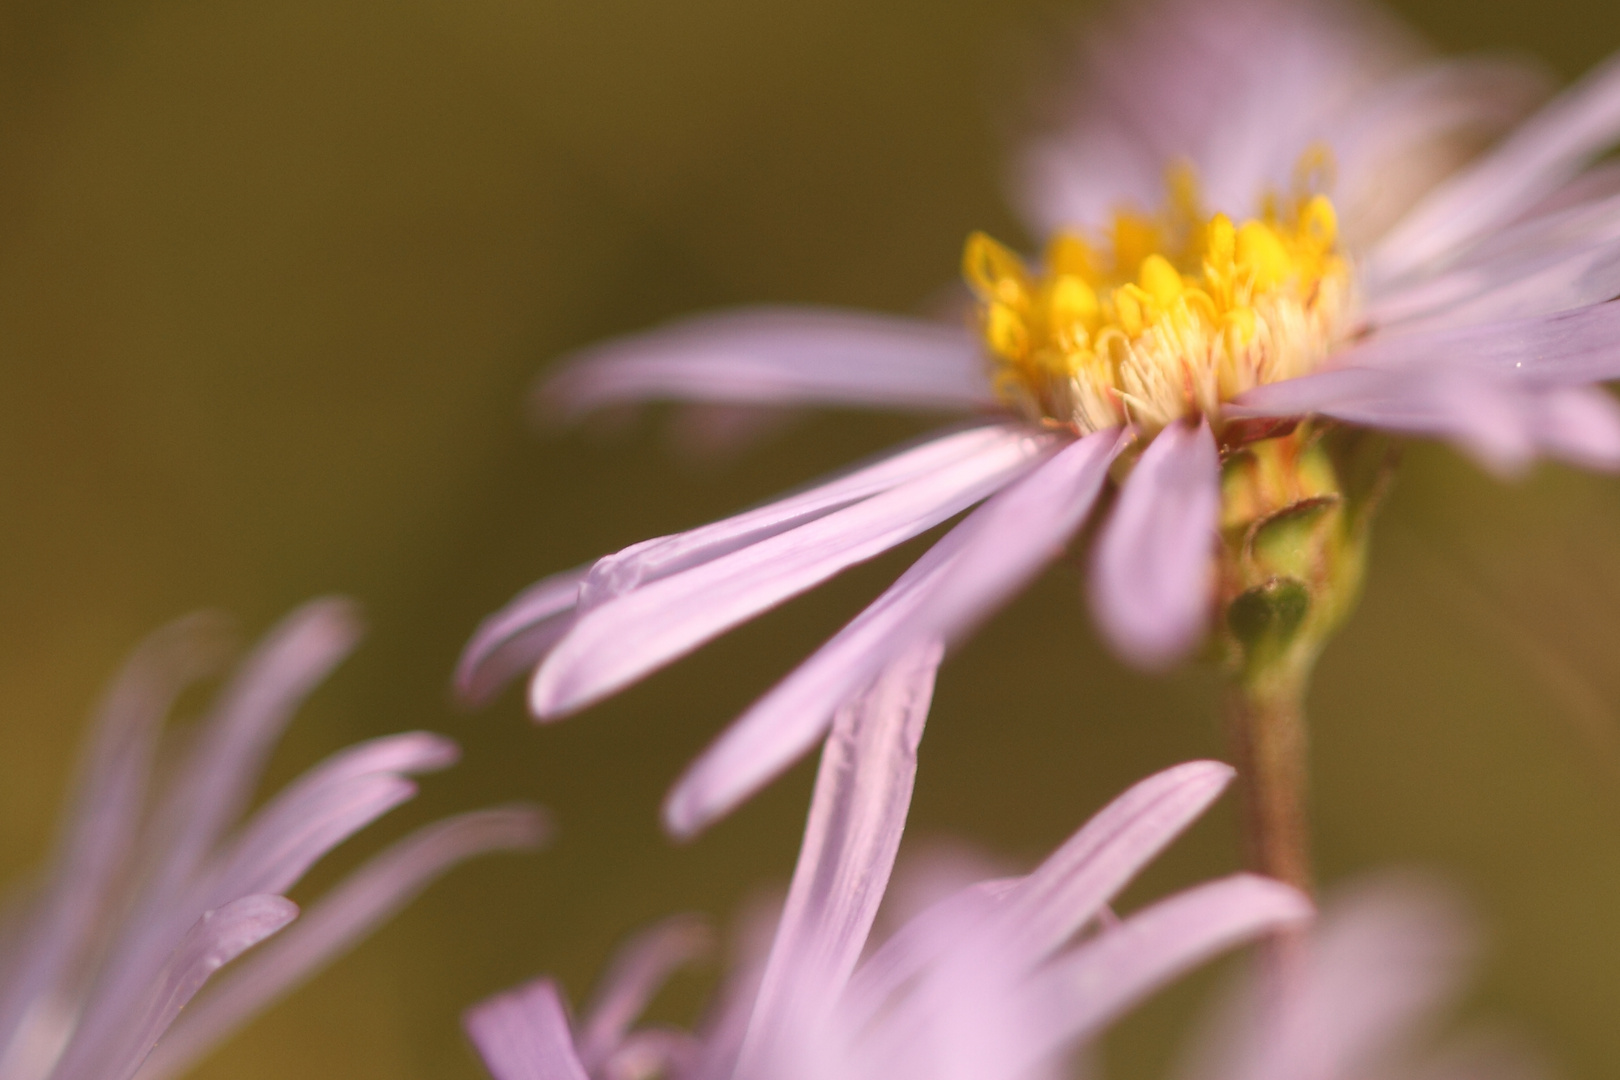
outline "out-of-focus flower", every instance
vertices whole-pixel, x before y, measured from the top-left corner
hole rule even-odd
[[[955,643],[1062,551],[1115,479],[1120,490],[1089,556],[1091,604],[1106,635],[1126,659],[1154,668],[1180,659],[1215,627],[1237,677],[1297,701],[1316,653],[1354,601],[1382,457],[1346,433],[1361,429],[1446,438],[1502,471],[1544,454],[1598,467],[1620,465],[1620,414],[1597,382],[1620,373],[1620,174],[1595,161],[1620,137],[1620,61],[1606,64],[1459,169],[1466,148],[1512,124],[1539,92],[1523,68],[1499,61],[1427,61],[1401,31],[1358,7],[1296,0],[1165,0],[1123,15],[1087,40],[1076,109],[1056,134],[1030,146],[1018,194],[1048,253],[1035,265],[979,235],[969,241],[964,270],[978,302],[974,328],[821,309],[759,309],[705,316],[585,351],[546,383],[545,399],[566,414],[652,399],[766,405],[831,404],[990,414],[758,509],[692,531],[647,541],[535,585],[482,625],[461,660],[459,689],[476,701],[536,663],[528,701],[537,718],[560,718],[605,697],[754,616],[983,502],[859,616],[738,720],[680,781],[665,806],[667,825],[687,835],[728,810],[821,739],[838,704],[922,640]]]
[[[634,1030],[634,1020],[671,969],[692,954],[693,926],[683,919],[656,929],[629,945],[583,1019],[571,1023],[560,989],[549,979],[539,980],[470,1009],[466,1026],[496,1080],[617,1080],[658,1075],[685,1080],[1002,1080],[1048,1076],[1067,1051],[1099,1032],[1154,989],[1218,952],[1270,930],[1301,924],[1312,912],[1304,896],[1282,884],[1244,873],[1198,886],[1117,920],[1106,905],[1130,879],[1219,795],[1233,773],[1218,762],[1192,762],[1148,778],[1106,807],[1027,877],[981,881],[928,906],[862,960],[903,830],[938,651],[913,653],[891,667],[865,695],[840,710],[824,754],[798,865],[767,956],[737,971],[708,1027],[694,1034],[659,1028]]]
[[[446,768],[458,754],[453,742],[420,731],[376,739],[337,753],[295,781],[243,822],[239,820],[270,752],[301,701],[354,645],[359,625],[348,602],[322,599],[294,612],[238,667],[196,727],[164,737],[162,722],[184,689],[221,668],[228,637],[217,619],[196,615],[158,632],[136,652],[104,701],[81,766],[77,795],[51,864],[40,879],[13,899],[0,924],[0,1078],[20,1080],[162,1080],[184,1071],[239,1025],[360,939],[452,864],[485,851],[534,847],[545,838],[546,820],[533,808],[502,808],[460,815],[423,828],[379,854],[321,897],[293,926],[203,990],[213,973],[295,921],[300,912],[285,894],[322,855],[416,793],[409,775]]]

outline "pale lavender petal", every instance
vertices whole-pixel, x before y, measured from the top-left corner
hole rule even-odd
[[[1353,1080],[1383,1072],[1405,1040],[1424,1026],[1460,986],[1472,949],[1471,922],[1450,896],[1425,882],[1395,879],[1364,885],[1351,894],[1330,900],[1290,975],[1288,994],[1278,997],[1264,971],[1251,972],[1237,995],[1226,998],[1216,1022],[1188,1056],[1187,1080]]]
[[[732,808],[816,743],[838,705],[867,683],[891,660],[927,638],[958,642],[981,618],[1022,588],[1048,561],[1057,556],[1089,511],[1120,442],[1114,433],[1097,433],[1061,451],[1017,483],[993,497],[929,551],[869,607],[739,719],[687,771],[665,803],[665,822],[674,834],[688,837]]]
[[[1427,195],[1382,239],[1369,261],[1368,276],[1375,281],[1391,281],[1440,258],[1493,229],[1506,224],[1557,189],[1620,138],[1620,60],[1610,60],[1553,101],[1480,160]]]
[[[1053,447],[1051,438],[1008,431],[998,445],[963,461],[723,557],[634,590],[585,613],[539,669],[531,685],[530,710],[544,719],[568,714],[610,694],[742,622],[864,560],[902,543],[987,497],[1035,465]]]
[[[651,400],[672,400],[783,405],[815,403],[938,410],[977,409],[994,406],[980,343],[965,329],[920,320],[832,309],[782,307],[745,310],[694,317],[642,334],[591,347],[568,358],[541,384],[540,399],[547,411],[569,418],[603,406]]]
[[[173,701],[191,682],[216,671],[227,654],[228,636],[220,618],[201,614],[181,620],[151,636],[130,659],[102,703],[76,783],[74,809],[59,844],[48,881],[29,905],[26,939],[6,949],[0,998],[0,1071],[6,1071],[14,1038],[26,1038],[18,1029],[33,1004],[58,991],[62,979],[82,965],[85,952],[97,942],[93,927],[105,916],[111,890],[129,857],[139,820],[158,734]]]
[[[580,1062],[570,1032],[567,1013],[557,986],[550,979],[541,979],[477,1005],[465,1013],[462,1023],[494,1080],[590,1080],[587,1072]]]
[[[1243,398],[1235,413],[1267,415],[1321,414],[1353,423],[1408,434],[1421,434],[1449,439],[1492,470],[1510,476],[1520,471],[1540,453],[1594,468],[1620,468],[1620,414],[1613,399],[1596,387],[1546,385],[1453,367],[1411,370],[1342,369],[1273,385]]]
[[[931,436],[916,446],[883,454],[876,460],[815,484],[800,492],[774,500],[760,507],[686,532],[644,541],[599,560],[590,569],[580,591],[579,606],[582,612],[641,586],[715,560],[900,487],[969,463],[982,455],[1003,450],[1009,442],[1023,438],[1020,427],[991,425]]]
[[[692,1069],[701,1059],[704,1048],[696,1038],[684,1032],[665,1028],[641,1029],[628,1035],[601,1067],[601,1080],[647,1080],[654,1077],[681,1077],[693,1075]]]
[[[1018,952],[1031,965],[1050,955],[1097,915],[1104,905],[1214,801],[1233,778],[1233,769],[1217,761],[1194,761],[1168,769],[1138,783],[1101,810],[1031,874],[1015,881],[970,886],[968,892],[995,897],[997,933],[1005,935],[1004,948]],[[905,927],[862,964],[850,986],[849,997],[866,1013],[874,1012],[887,998],[932,958],[918,951]],[[959,902],[952,897],[941,904]]]
[[[1301,893],[1277,882],[1243,873],[1186,890],[1143,910],[1053,962],[1030,980],[1023,991],[1031,1012],[1048,1019],[1048,1025],[1019,1047],[1031,1065],[1071,1044],[1088,1039],[1175,977],[1228,949],[1266,933],[1307,921],[1312,915],[1311,903]]]
[[[1295,415],[1312,410],[1311,401],[1316,395],[1337,393],[1320,387],[1319,379],[1332,388],[1337,369],[1417,370],[1424,368],[1446,368],[1471,371],[1542,384],[1584,384],[1620,378],[1620,302],[1608,302],[1534,318],[1375,337],[1334,357],[1335,370],[1259,387],[1238,397],[1233,415]],[[1352,383],[1361,376],[1336,376]],[[1304,407],[1290,403],[1300,394]]]
[[[531,808],[507,808],[467,813],[425,827],[377,855],[311,906],[295,926],[239,965],[192,1003],[157,1046],[139,1073],[139,1080],[161,1080],[182,1074],[238,1027],[373,931],[446,870],[469,857],[498,850],[529,850],[542,844],[551,832],[545,815]]]
[[[460,752],[452,741],[423,731],[374,739],[339,752],[286,788],[244,826],[239,837],[218,860],[219,871],[208,907],[248,893],[283,892],[290,888],[316,860],[352,834],[415,794],[415,786],[402,776],[445,768],[455,761]]]
[[[925,723],[942,646],[923,647],[893,663],[864,695],[840,710],[824,750],[799,861],[739,1057],[738,1075],[752,1075],[761,1061],[769,1059],[789,1026],[814,1027],[815,1019],[828,1014],[862,951],[889,879],[908,811],[916,769],[916,751]]]
[[[570,627],[580,585],[590,568],[583,566],[549,576],[522,592],[501,610],[482,621],[458,661],[454,682],[459,700],[476,707],[488,703],[509,681],[536,666]]]
[[[674,971],[706,955],[712,947],[712,936],[705,921],[695,916],[684,915],[672,917],[633,938],[617,955],[581,1025],[577,1044],[580,1060],[588,1070],[595,1071],[619,1051],[631,1027],[656,992]]]
[[[53,1076],[59,1080],[91,1080],[94,1076],[113,1080],[130,1080],[159,1038],[214,971],[290,923],[297,916],[297,906],[280,896],[257,895],[240,898],[218,909],[204,913],[178,943],[144,995],[134,1000],[145,1002],[144,1010],[120,1026],[99,1030],[87,1023],[77,1034]]]
[[[288,616],[263,639],[219,698],[194,749],[170,787],[170,796],[158,811],[154,832],[162,850],[151,853],[156,881],[181,888],[196,871],[211,848],[245,806],[267,755],[302,699],[350,652],[361,632],[354,604],[342,599],[323,599],[307,604]],[[151,908],[165,907],[169,897],[159,888],[147,900]]]
[[[1142,668],[1167,668],[1198,644],[1207,626],[1211,601],[1213,557],[1220,500],[1219,453],[1206,420],[1195,429],[1181,422],[1166,428],[1150,444],[1127,479],[1093,549],[1090,582],[1091,607],[1100,626],[1121,657]]]

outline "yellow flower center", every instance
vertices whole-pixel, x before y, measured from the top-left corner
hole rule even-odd
[[[1150,435],[1180,417],[1202,415],[1219,425],[1221,404],[1258,385],[1296,377],[1316,368],[1346,331],[1353,298],[1350,266],[1337,247],[1337,217],[1330,199],[1320,193],[1267,198],[1261,216],[1235,224],[1226,214],[1204,215],[1190,170],[1170,174],[1170,200],[1156,217],[1120,211],[1102,238],[1060,232],[1047,247],[1042,266],[1031,270],[1017,254],[980,232],[968,238],[963,271],[979,302],[980,327],[990,355],[995,389],[1002,399],[1030,416],[1088,433],[1133,422]]]

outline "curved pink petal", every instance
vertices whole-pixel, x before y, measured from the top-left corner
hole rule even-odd
[[[514,990],[497,996],[471,1008],[464,1014],[463,1025],[494,1080],[591,1080],[579,1060],[569,1028],[567,1012],[559,989],[551,979],[540,979]]]
[[[1196,761],[1172,767],[1138,783],[1101,810],[1032,873],[1014,881],[977,884],[965,891],[992,898],[1004,949],[1017,951],[1031,967],[1056,951],[1222,794],[1235,772],[1220,762]],[[857,1016],[875,1015],[886,999],[930,961],[908,923],[862,964],[849,988],[852,1009]],[[954,896],[940,903],[956,903]],[[932,917],[925,911],[919,921]]]
[[[942,646],[923,647],[893,663],[867,692],[841,709],[823,753],[800,856],[734,1073],[753,1076],[760,1061],[775,1051],[787,1025],[813,1025],[813,1018],[830,1013],[862,950],[887,885],[909,808],[916,767],[916,752],[927,716]]]
[[[1185,890],[1145,909],[1051,963],[1026,984],[1027,1000],[1049,1023],[1021,1047],[1030,1065],[1070,1044],[1087,1039],[1174,978],[1226,950],[1280,928],[1299,925],[1313,917],[1313,907],[1302,893],[1278,882],[1248,874],[1240,874]]]
[[[1369,261],[1368,274],[1375,281],[1391,281],[1443,257],[1495,227],[1504,225],[1551,193],[1620,138],[1620,60],[1610,60],[1554,100],[1481,159],[1428,194],[1379,243]]]
[[[1142,668],[1160,669],[1173,664],[1198,644],[1207,627],[1220,496],[1219,455],[1207,421],[1194,428],[1181,422],[1166,428],[1149,445],[1124,484],[1119,498],[1092,551],[1090,590],[1093,612],[1106,637],[1123,658]]]
[[[1261,970],[1250,971],[1236,993],[1227,995],[1213,1024],[1188,1057],[1185,1080],[1298,1080],[1348,1080],[1385,1073],[1411,1036],[1426,1026],[1459,989],[1473,952],[1472,922],[1452,896],[1423,881],[1395,878],[1365,883],[1351,892],[1330,898],[1309,937],[1303,940],[1287,995],[1279,997],[1269,989],[1275,985]]]
[[[816,743],[835,709],[895,657],[927,638],[956,643],[984,616],[1015,593],[1058,554],[1088,514],[1121,441],[1116,432],[1097,433],[1066,448],[976,510],[929,551],[873,603],[740,718],[685,773],[665,802],[665,822],[676,835],[689,836],[732,808]]]
[[[454,679],[457,695],[462,702],[474,706],[486,704],[512,679],[536,666],[570,627],[581,583],[591,567],[583,566],[551,575],[528,588],[497,612],[482,621],[458,661]]]
[[[1400,433],[1429,435],[1450,440],[1492,470],[1509,476],[1520,471],[1539,454],[1558,457],[1592,468],[1620,468],[1620,409],[1607,393],[1596,387],[1549,385],[1453,367],[1435,370],[1343,369],[1271,385],[1244,397],[1235,413],[1253,415],[1320,415]]]
[[[755,308],[700,316],[581,351],[565,359],[539,389],[543,407],[566,418],[608,405],[654,400],[673,400],[780,405],[811,403],[924,409],[969,410],[994,407],[979,340],[961,328],[916,319],[810,307]]]
[[[298,915],[297,905],[280,896],[255,895],[239,898],[217,909],[203,913],[180,940],[144,994],[145,1008],[120,1024],[95,1025],[96,1014],[87,1017],[52,1075],[66,1078],[105,1077],[109,1080],[130,1080],[154,1044],[213,973],[256,944],[285,927]]]
[[[238,965],[190,1005],[144,1063],[138,1080],[160,1080],[181,1075],[223,1039],[264,1008],[370,933],[446,870],[469,857],[494,851],[531,849],[542,843],[550,830],[543,814],[530,808],[509,808],[468,813],[424,827],[375,857],[312,905],[291,929]]]
[[[620,950],[581,1023],[577,1043],[580,1060],[589,1070],[596,1070],[620,1050],[632,1025],[667,979],[676,970],[705,956],[712,948],[712,935],[706,923],[695,915],[674,916],[637,935]]]
[[[862,561],[904,542],[994,493],[1037,463],[1052,448],[1052,439],[1006,429],[996,444],[962,461],[755,544],[616,597],[578,616],[576,623],[537,672],[530,689],[530,709],[541,718],[564,716],[612,693],[746,620]]]

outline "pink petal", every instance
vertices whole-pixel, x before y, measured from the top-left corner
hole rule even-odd
[[[28,936],[8,950],[3,992],[0,996],[0,1048],[9,1047],[31,1005],[60,990],[61,981],[84,963],[86,953],[97,943],[93,928],[107,917],[119,879],[131,856],[161,725],[176,697],[193,681],[215,672],[226,656],[226,631],[218,617],[203,615],[181,620],[149,637],[130,659],[104,699],[77,778],[71,818],[55,854],[49,878],[28,912]]]
[[[665,824],[678,836],[689,836],[731,809],[819,740],[833,711],[895,657],[925,639],[959,640],[986,614],[1026,585],[1061,549],[1089,511],[1120,441],[1113,433],[1097,433],[1059,452],[1016,484],[997,494],[930,550],[870,606],[738,720],[685,774],[665,803]]]
[[[577,623],[540,668],[531,684],[530,709],[544,719],[568,714],[610,694],[742,622],[858,563],[909,539],[987,497],[1033,466],[1053,445],[1049,438],[1006,431],[997,445],[960,462],[730,554],[617,597],[578,617]]]
[[[728,555],[907,484],[928,479],[949,470],[971,465],[985,455],[1000,452],[1025,437],[1020,427],[990,424],[935,436],[911,448],[883,454],[877,460],[750,511],[685,532],[645,541],[603,558],[591,567],[580,590],[579,605],[582,612],[634,589]]]
[[[1487,467],[1508,476],[1520,472],[1538,453],[1559,457],[1593,468],[1620,468],[1620,412],[1609,395],[1594,387],[1547,385],[1454,367],[1410,370],[1347,368],[1276,384],[1245,395],[1235,413],[1255,415],[1297,415],[1313,413],[1396,432],[1435,436],[1453,441]]]
[[[1225,999],[1216,1023],[1189,1058],[1188,1080],[1218,1080],[1239,1075],[1247,1080],[1345,1080],[1385,1073],[1397,1063],[1389,1056],[1429,1023],[1459,989],[1473,949],[1470,921],[1451,896],[1416,880],[1385,879],[1329,901],[1305,945],[1285,996],[1267,992],[1272,983],[1261,971],[1251,971],[1236,995]]]
[[[864,946],[888,882],[909,807],[916,767],[916,753],[931,699],[935,672],[944,650],[936,644],[908,655],[889,667],[868,692],[839,711],[824,751],[800,856],[735,1072],[752,1076],[760,1062],[781,1049],[776,1045],[789,1025],[814,1026],[814,1019],[830,1012]]]
[[[596,1070],[619,1051],[634,1022],[673,971],[705,956],[713,945],[706,922],[694,916],[675,916],[637,935],[616,957],[582,1023],[577,1045],[580,1059],[588,1070]]]
[[[1150,444],[1130,474],[1094,548],[1090,578],[1092,609],[1099,624],[1121,657],[1142,668],[1167,668],[1199,643],[1206,629],[1211,601],[1213,556],[1220,501],[1219,455],[1207,421],[1194,428],[1182,423],[1165,428]]]
[[[1147,908],[1053,962],[1032,979],[1024,991],[1031,1011],[1047,1019],[1049,1025],[1020,1047],[1031,1065],[1069,1045],[1088,1039],[1168,982],[1221,952],[1273,930],[1302,923],[1312,917],[1311,903],[1299,892],[1277,882],[1245,873],[1186,890]]]
[[[454,680],[459,700],[471,706],[487,704],[510,680],[533,668],[570,628],[580,586],[590,567],[578,567],[546,577],[520,594],[505,607],[481,622],[459,659]]]
[[[142,995],[132,1000],[146,1003],[136,1016],[119,1024],[97,1025],[95,1013],[86,1019],[53,1074],[60,1077],[99,1076],[114,1080],[130,1080],[153,1046],[212,973],[296,918],[298,907],[283,897],[257,895],[240,898],[218,909],[204,913],[177,944],[165,964]],[[124,1002],[122,1011],[127,1013],[130,1002]]]
[[[1438,259],[1511,220],[1551,193],[1620,138],[1620,61],[1610,60],[1553,101],[1474,164],[1430,192],[1380,242],[1369,261],[1368,276],[1377,283],[1394,280]]]
[[[565,359],[541,387],[541,402],[550,411],[567,418],[608,405],[660,399],[774,405],[813,403],[927,409],[979,409],[994,406],[979,341],[961,328],[912,319],[832,309],[783,307],[746,310],[700,316],[584,350]]]
[[[548,979],[541,979],[477,1005],[465,1013],[462,1023],[494,1080],[590,1080],[575,1050],[565,1007],[556,984]]]
[[[1003,950],[1017,951],[1021,962],[1033,967],[1063,945],[1219,796],[1235,774],[1230,767],[1214,761],[1196,761],[1167,769],[1135,785],[1099,812],[1028,876],[1012,882],[980,883],[967,890],[994,898],[995,922],[1004,928]],[[849,997],[857,1003],[857,1015],[875,1014],[884,1001],[933,958],[919,951],[909,923],[864,962],[851,983]]]
[[[373,931],[446,870],[465,859],[491,851],[530,849],[544,842],[550,829],[544,816],[532,809],[512,808],[468,813],[426,826],[374,857],[310,907],[293,928],[234,969],[188,1007],[143,1065],[139,1080],[162,1080],[182,1074],[238,1027]]]

